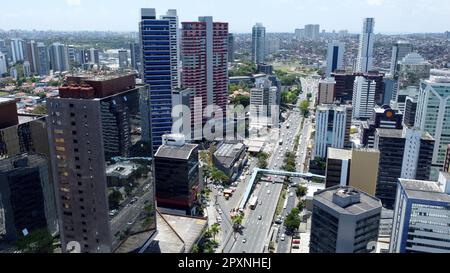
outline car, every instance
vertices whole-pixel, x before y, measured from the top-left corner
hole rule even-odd
[[[268,187],[269,187],[269,183],[266,183],[265,186]]]
[[[281,241],[285,241],[285,234],[282,234],[281,237]]]
[[[259,205],[262,205],[262,201],[261,202],[260,200]]]
[[[222,214],[223,213],[221,209],[219,207],[218,212],[220,214]]]
[[[131,225],[135,222],[131,221],[130,221],[126,224]]]
[[[293,197],[294,195],[295,194],[291,192],[290,195],[290,197]]]
[[[244,244],[248,241],[244,238],[242,241],[243,244],[244,242]]]
[[[220,223],[222,222],[222,218],[220,217],[221,216],[217,217],[217,222]]]
[[[260,214],[258,217],[258,220],[262,220],[262,216]]]
[[[267,194],[269,194],[270,196],[271,192],[270,189],[269,191],[268,189]]]

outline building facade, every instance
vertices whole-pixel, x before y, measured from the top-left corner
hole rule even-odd
[[[335,41],[332,42],[328,44],[327,58],[327,62],[326,77],[330,77],[332,72],[336,72],[334,71],[339,70],[345,69],[344,64],[345,44],[341,42]]]
[[[358,56],[357,61],[356,68],[356,72],[360,72],[365,73],[371,71],[373,66],[373,56],[375,37],[374,29],[375,25],[375,18],[365,18],[363,24],[363,28],[362,32],[360,36]]]
[[[256,64],[263,63],[265,62],[266,46],[266,28],[261,24],[263,23],[256,23],[252,30],[252,61]]]

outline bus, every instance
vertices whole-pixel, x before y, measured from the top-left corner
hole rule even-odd
[[[256,196],[252,198],[249,204],[250,209],[254,210],[256,208],[258,200],[258,199]]]

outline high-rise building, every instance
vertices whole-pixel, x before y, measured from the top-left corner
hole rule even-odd
[[[376,244],[379,232],[380,217],[382,208],[380,200],[354,188],[348,187],[337,186],[316,192],[313,199],[313,209],[311,225],[310,248],[310,253],[373,253],[376,249]]]
[[[42,43],[38,42],[37,45],[37,72],[40,76],[44,76],[49,75],[50,69],[50,64],[48,51],[46,46]]]
[[[156,230],[152,152],[152,144],[145,135],[150,134],[150,126],[147,113],[141,113],[149,110],[148,85],[136,85],[134,75],[118,76],[107,75],[100,77],[71,76],[66,78],[68,85],[59,87],[59,96],[47,99],[49,119],[50,144],[56,196],[61,234],[62,252],[71,252],[71,247],[78,244],[75,250],[85,253],[102,253],[113,252],[120,248],[120,252],[132,252],[142,247],[152,236]],[[126,241],[129,235],[143,234],[141,240],[132,242]]]
[[[450,232],[450,174],[441,172],[439,182],[423,181],[408,179],[399,179],[396,195],[396,199],[391,238],[390,243],[390,253],[450,253],[450,243],[447,237]]]
[[[127,69],[129,66],[128,55],[128,51],[125,49],[120,49],[118,52],[118,56],[119,68],[122,69]]]
[[[353,92],[356,75],[352,73],[347,73],[346,71],[340,70],[332,73],[331,72],[331,77],[333,77],[336,82],[335,89],[335,95],[334,100],[343,103],[351,102],[353,98]]]
[[[67,48],[69,62],[77,62],[77,53],[78,49],[73,45],[68,45]]]
[[[408,127],[415,127],[415,121],[417,109],[418,102],[418,93],[416,93],[417,95],[408,95],[405,100],[404,120],[403,121],[404,125]]]
[[[165,15],[160,15],[160,19],[169,21],[169,34],[171,35],[170,44],[170,55],[177,57],[172,57],[170,62],[171,66],[171,72],[172,84],[173,88],[181,88],[181,81],[180,79],[181,75],[179,67],[180,67],[180,63],[179,65],[181,51],[180,50],[180,34],[179,23],[176,9],[169,9]],[[176,36],[176,39],[173,38]]]
[[[296,39],[299,40],[303,40],[305,37],[305,29],[295,29],[295,34],[294,34]]]
[[[234,62],[235,58],[235,48],[234,46],[235,42],[235,38],[233,34],[231,33],[229,33],[228,40],[228,58],[229,62]]]
[[[133,42],[129,44],[129,45],[131,60],[131,67],[136,70],[138,71],[140,70],[141,62],[141,52],[139,43],[135,42]]]
[[[304,30],[305,34],[305,38],[309,40],[315,40],[319,39],[320,31],[320,25],[316,24],[307,24],[309,25],[305,25]]]
[[[445,159],[446,149],[446,145],[450,143],[450,118],[449,114],[450,106],[450,79],[445,77],[434,77],[429,80],[422,80],[420,84],[420,88],[416,116],[415,126],[430,133],[435,140],[432,162],[433,168],[431,180],[437,179],[438,170],[442,169]]]
[[[332,104],[334,103],[335,93],[335,89],[336,81],[332,78],[325,78],[327,79],[322,79],[319,81],[318,96],[318,103],[319,105],[324,104]]]
[[[141,77],[144,82],[150,86],[151,94],[150,92],[151,107],[148,118],[151,122],[152,126],[152,131],[151,136],[154,152],[162,143],[162,135],[171,133],[172,129],[172,118],[171,114],[172,106],[172,91],[178,88],[178,55],[177,44],[178,40],[177,31],[178,26],[172,11],[167,12],[170,18],[161,19],[157,19],[155,9],[141,9],[140,34],[140,39],[142,59],[142,73]],[[196,60],[191,60],[198,64]]]
[[[16,38],[12,39],[11,39],[10,43],[11,53],[11,59],[13,63],[14,63],[25,60],[26,52],[25,47],[26,47],[25,43],[22,39]]]
[[[399,41],[393,46],[392,51],[390,73],[391,77],[396,78],[397,78],[398,66],[398,62],[400,61],[410,53],[412,52],[412,44],[407,41]]]
[[[338,185],[343,186],[351,186],[370,195],[375,196],[378,173],[379,155],[379,151],[374,149],[358,149],[348,150],[332,148],[328,148],[328,152],[326,170],[326,188],[334,187]]]
[[[23,70],[23,76],[27,78],[31,76],[32,75],[30,62],[28,61],[24,61],[22,66]]]
[[[100,64],[99,55],[99,50],[94,48],[91,48],[87,50],[87,54],[88,58],[90,64],[94,64],[98,65]]]
[[[37,67],[38,59],[37,61],[38,56],[37,51],[37,44],[35,41],[31,40],[26,43],[26,58],[25,58],[30,64],[30,74],[34,74],[33,75],[37,74],[38,69]]]
[[[49,47],[49,52],[51,68],[54,72],[62,72],[69,71],[69,60],[68,55],[67,48],[64,44],[58,43],[54,43]]]
[[[0,53],[0,78],[3,74],[7,73],[7,58],[6,54],[5,54],[1,52]]]
[[[446,31],[445,34],[444,33],[446,39],[450,39],[450,31]]]
[[[182,84],[183,88],[190,88],[194,90],[195,94],[195,104],[198,107],[193,107],[194,101],[191,102],[191,116],[195,129],[200,124],[204,125],[209,120],[210,123],[221,122],[225,119],[228,95],[228,23],[220,22],[213,22],[213,17],[200,17],[198,22],[182,22],[182,69],[183,73],[182,78]],[[207,107],[212,107],[213,105],[218,106],[215,117],[202,115]],[[222,112],[222,116],[220,117],[217,112]],[[200,59],[204,65],[199,65]],[[197,135],[197,129],[194,133]]]
[[[252,61],[256,64],[263,63],[265,62],[266,46],[266,28],[261,24],[263,23],[256,23],[252,30]]]
[[[373,66],[373,57],[375,37],[374,30],[375,22],[375,18],[365,18],[364,20],[362,33],[360,34],[359,49],[357,63],[356,68],[356,72],[360,72],[365,73],[371,71]]]
[[[362,76],[356,76],[354,84],[353,97],[353,101],[352,103],[354,108],[353,115],[354,119],[369,119],[373,114],[373,110],[375,106],[375,102],[376,82]]]
[[[327,150],[329,147],[338,148],[351,147],[350,140],[350,135],[352,111],[352,107],[349,105],[322,105],[317,107],[316,118],[315,148],[314,149],[313,158],[320,157],[325,159],[327,156]]]
[[[51,234],[55,236],[58,230],[53,183],[51,173],[47,126],[47,121],[45,117],[33,115],[18,114],[15,99],[0,98],[0,208],[0,252],[3,248],[16,247],[15,241],[19,238],[38,230],[46,229]]]
[[[398,73],[399,81],[399,89],[405,89],[408,87],[413,86],[418,87],[421,79],[425,80],[430,78],[431,70],[431,64],[425,60],[422,56],[415,52],[412,52],[405,57],[399,61],[399,69]]]
[[[403,129],[403,114],[399,110],[393,109],[385,104],[383,107],[376,106],[374,109],[372,118],[369,120],[362,123],[362,135],[361,144],[365,147],[370,148],[374,148],[375,137],[375,133],[376,129],[380,128],[389,129],[395,129],[399,130]]]
[[[326,77],[330,77],[332,72],[335,72],[336,70],[340,70],[344,69],[344,63],[345,45],[344,43],[336,41],[332,42],[328,44],[327,58],[327,62]]]
[[[163,135],[163,145],[161,145],[155,155],[155,176],[156,198],[158,207],[171,210],[184,215],[197,215],[196,207],[197,197],[201,191],[199,168],[198,145],[186,143],[183,135]]]
[[[272,82],[266,77],[256,84],[256,87],[250,90],[250,124],[253,126],[259,126],[257,125],[273,127],[278,125],[279,121],[279,113],[280,115],[278,98],[279,94],[279,90],[276,86],[272,86]]]
[[[404,128],[403,130],[389,129],[376,129],[374,148],[380,151],[379,173],[376,192],[376,196],[382,201],[384,208],[392,209],[394,205],[398,178],[403,178],[424,180],[428,180],[430,176],[431,162],[434,144],[434,139],[428,134],[416,129]]]

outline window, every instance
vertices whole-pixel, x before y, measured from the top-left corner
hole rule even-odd
[[[61,147],[57,146],[56,149],[57,151],[64,152],[66,151],[65,147]]]
[[[62,134],[65,132],[63,130],[55,129],[54,132],[56,134]]]
[[[72,117],[75,117],[75,113],[70,113],[71,118]]]
[[[77,124],[75,122],[71,122],[71,125],[74,126]]]
[[[77,135],[77,131],[72,131],[73,136],[74,135]]]
[[[71,108],[74,108],[74,104],[69,104],[70,109]]]
[[[62,138],[57,138],[55,139],[56,143],[64,143],[64,139]]]

